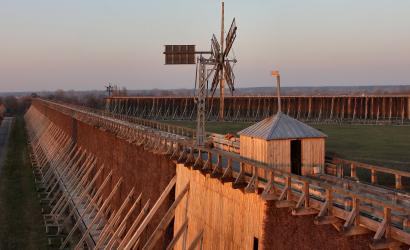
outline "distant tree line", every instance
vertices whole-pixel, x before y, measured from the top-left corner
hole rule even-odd
[[[72,91],[74,90],[66,91],[59,89],[53,93],[49,93],[41,97],[44,97],[49,100],[57,101],[72,104],[86,106],[97,109],[103,109],[105,106],[105,94],[102,92],[85,92],[87,93]]]
[[[24,114],[29,107],[31,103],[31,98],[27,96],[18,97],[14,96],[7,96],[3,97],[0,97],[0,105],[4,105],[5,109],[5,115],[19,115]]]

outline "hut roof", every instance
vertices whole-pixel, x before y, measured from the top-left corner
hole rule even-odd
[[[312,127],[311,127],[306,124],[288,116],[280,112],[275,115],[271,117],[265,119],[243,130],[238,132],[238,134],[246,136],[259,138],[267,140],[284,139],[316,138],[322,138],[327,137],[325,134]]]

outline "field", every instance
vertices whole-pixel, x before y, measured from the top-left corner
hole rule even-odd
[[[410,171],[410,126],[395,126],[363,125],[320,125],[314,124],[313,126],[328,135],[326,149],[327,147],[327,153],[331,153],[343,158],[403,170]],[[251,123],[235,122],[207,122],[207,131],[222,134],[231,133],[235,133],[246,127],[251,125]],[[189,121],[167,121],[172,124],[194,128],[196,126],[195,122]]]
[[[24,126],[24,121],[22,117],[18,117],[13,127],[10,135],[6,158],[0,176],[0,249],[47,249],[47,240],[39,202],[37,198],[34,181],[27,153],[27,139]]]

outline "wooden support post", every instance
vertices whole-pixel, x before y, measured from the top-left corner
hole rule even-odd
[[[226,168],[220,180],[221,180],[222,183],[229,182],[233,182],[234,180],[232,173],[233,173],[233,169],[232,164],[233,166],[232,159],[233,158],[228,158],[228,163]]]
[[[211,174],[211,178],[219,178],[223,175],[222,162],[222,156],[219,154],[218,153],[217,162]]]
[[[262,199],[267,200],[277,200],[278,198],[278,196],[276,195],[274,183],[274,172],[273,170],[269,172],[268,177],[268,182],[265,187],[264,190],[261,195]]]
[[[119,249],[121,249],[128,250],[132,248],[136,242],[140,237],[142,233],[145,229],[150,221],[164,201],[174,186],[176,182],[176,177],[173,177],[170,182],[157,201],[153,207],[149,212],[147,216],[143,221],[137,230],[128,242],[124,242],[120,244]]]
[[[87,229],[80,240],[77,244],[74,250],[79,250],[81,247],[82,243],[89,234],[96,222],[102,218],[99,217],[103,216],[104,212],[106,208],[109,204],[112,198],[120,186],[122,182],[122,178],[119,179],[119,180],[112,190],[109,195],[104,201],[104,202],[93,219],[89,225],[85,225],[87,226]]]
[[[373,185],[377,184],[377,173],[375,169],[371,169],[371,182]]]
[[[203,168],[204,163],[202,157],[202,152],[199,148],[198,155],[193,166],[194,171],[195,170],[199,170]]]
[[[357,171],[356,171],[357,169],[355,165],[353,164],[355,163],[352,163],[350,164],[351,168],[350,167],[351,172],[350,177],[353,179],[357,180]]]
[[[373,249],[398,249],[398,247],[402,244],[399,242],[395,241],[391,239],[391,209],[386,207],[384,207],[383,211],[383,220],[380,224],[370,244],[370,248]]]
[[[342,231],[343,235],[346,236],[352,236],[357,235],[366,234],[370,232],[369,230],[360,226],[360,200],[353,196],[352,201],[352,209],[347,218],[343,226]]]
[[[128,243],[138,225],[140,225],[141,220],[146,216],[149,211],[150,201],[149,199],[141,210],[139,214],[132,224],[130,228],[128,230],[126,234],[123,238],[119,245],[116,249],[120,249],[121,246],[122,248],[124,244]],[[112,243],[107,246],[111,247],[115,244],[115,243],[112,238]],[[136,241],[131,245],[134,245],[138,244],[139,239]],[[121,228],[120,229],[120,233],[119,231],[118,235],[121,235],[123,229]],[[124,225],[124,229],[126,228],[126,225]]]
[[[407,119],[410,120],[410,97],[408,97],[407,100]]]
[[[245,163],[241,162],[240,165],[240,171],[237,177],[232,185],[232,187],[235,189],[239,189],[244,188],[248,185],[247,184],[245,180]]]
[[[256,167],[252,166],[252,176],[250,181],[246,187],[245,188],[245,192],[248,193],[253,193],[258,192],[258,169]]]
[[[212,168],[212,153],[208,152],[207,155],[207,160],[204,165],[202,169],[201,170],[202,173],[206,174],[211,173],[213,169]]]
[[[402,179],[401,175],[397,174],[395,174],[395,188],[398,189],[402,189]]]
[[[147,241],[145,245],[142,249],[143,250],[149,250],[154,248],[155,244],[159,239],[165,232],[166,228],[172,220],[174,218],[175,212],[176,207],[178,206],[182,199],[189,191],[190,186],[189,181],[178,195],[173,203],[159,223],[150,237]]]
[[[309,184],[308,182],[304,182],[303,185],[303,191],[297,204],[296,203],[296,207],[292,210],[292,215],[297,216],[309,215],[313,215],[318,214],[318,211],[317,210],[310,207],[310,199],[309,188]],[[302,206],[303,204],[303,208]]]
[[[293,199],[292,201],[292,196],[291,177],[289,176],[286,177],[286,182],[285,186],[280,195],[278,199],[279,200],[275,202],[275,206],[278,208],[292,208],[296,206],[296,203]],[[286,197],[286,200],[283,199]]]
[[[187,231],[188,227],[188,221],[187,218],[181,226],[176,233],[174,237],[168,245],[166,249],[166,250],[170,250],[174,249],[175,246],[178,241],[183,234]]]
[[[142,195],[142,192],[137,199],[138,200],[135,200],[133,204],[130,208],[127,213],[124,217],[121,223],[117,228],[112,235],[111,239],[109,241],[106,246],[106,249],[111,249],[113,244],[114,244],[114,240],[118,237],[120,237],[122,228],[125,228],[126,224],[127,223],[129,218],[135,209],[138,203],[140,203]],[[145,210],[144,207],[141,212],[144,214],[148,211],[149,202],[149,200],[145,206]],[[132,227],[130,227],[129,230],[130,232],[132,229]]]
[[[312,114],[312,97],[309,97],[309,108],[307,120],[310,120],[310,118]]]
[[[326,198],[325,202],[321,208],[319,214],[315,217],[314,222],[316,225],[320,225],[337,224],[341,222],[341,220],[333,215],[332,210],[333,212],[333,194],[332,189],[327,189],[326,192]]]

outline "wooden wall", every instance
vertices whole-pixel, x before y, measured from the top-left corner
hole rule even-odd
[[[323,166],[325,161],[325,139],[323,138],[308,138],[302,140],[302,164],[305,164],[302,168],[302,174],[304,175],[309,174],[313,174],[313,167],[316,167]]]
[[[272,140],[268,141],[261,139],[240,135],[240,155],[264,163],[281,165],[281,169],[290,172],[291,154],[291,140]],[[313,173],[313,165],[323,165],[325,158],[325,138],[307,138],[305,139],[301,139],[302,143],[302,163],[304,166],[302,169],[302,174],[306,174]]]
[[[188,213],[189,224],[188,229],[188,246],[201,230],[204,230],[204,241],[203,249],[242,249],[244,250],[253,249],[254,236],[259,239],[259,249],[262,249],[262,243],[264,216],[266,213],[266,203],[256,194],[246,194],[239,190],[233,189],[230,183],[222,184],[219,180],[204,176],[198,171],[191,170],[177,163],[177,172],[176,195],[185,187],[186,183],[190,182]],[[174,232],[177,232],[184,220],[186,198],[184,198],[177,208],[175,217]],[[180,242],[175,249],[181,249],[181,242]]]
[[[267,141],[262,139],[245,136],[240,135],[240,155],[249,158],[262,162],[267,163],[286,164],[290,164],[290,140],[275,140]]]

